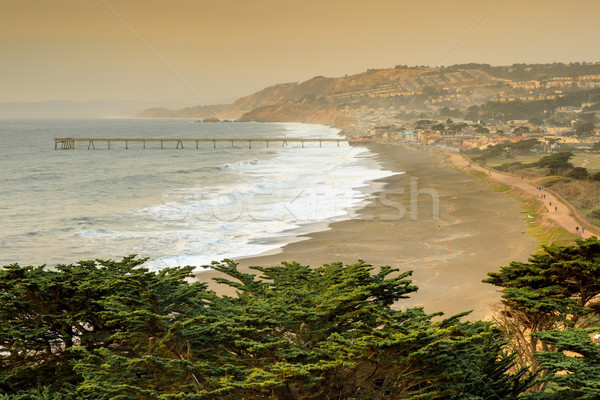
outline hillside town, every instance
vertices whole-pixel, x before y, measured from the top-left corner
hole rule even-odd
[[[430,76],[431,72],[408,80],[410,87],[419,91],[392,93],[390,87],[378,88],[342,105],[344,117],[349,121],[343,133],[367,140],[389,141],[445,147],[457,150],[483,150],[491,146],[534,139],[539,143],[531,150],[541,153],[548,153],[556,151],[600,151],[600,128],[598,116],[600,109],[600,74],[557,76],[525,80],[502,79],[497,70],[494,76],[481,70],[460,70],[452,73],[439,72]],[[390,100],[390,97],[410,95],[410,100]],[[423,86],[427,81],[438,86]],[[383,103],[374,100],[378,98],[387,98]],[[536,70],[531,66],[525,70]]]
[[[354,120],[359,121],[356,125],[351,126],[344,132],[353,136],[359,136],[364,140],[372,139],[380,141],[386,141],[449,147],[457,150],[478,149],[482,150],[495,145],[535,139],[540,143],[535,149],[539,152],[549,152],[567,150],[575,150],[582,151],[597,150],[600,139],[600,127],[593,125],[596,118],[596,113],[585,112],[585,103],[582,107],[557,110],[557,113],[567,118],[568,122],[559,127],[536,119],[503,121],[495,120],[481,120],[473,121],[462,118],[454,118],[443,115],[430,115],[420,119],[406,120],[397,118],[396,109],[365,109],[353,113]]]

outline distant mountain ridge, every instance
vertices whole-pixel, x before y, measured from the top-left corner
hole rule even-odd
[[[95,100],[80,102],[65,100],[48,100],[50,101],[28,102],[8,102],[0,103],[0,119],[7,119],[12,118],[21,119],[36,118],[40,119],[65,118],[94,118],[117,117],[132,117],[137,115],[142,110],[162,103],[157,102],[118,100]]]
[[[137,117],[148,118],[206,118],[213,117],[223,112],[229,105],[206,105],[202,106],[187,107],[182,109],[175,110],[162,107],[156,107],[147,109],[136,115]]]

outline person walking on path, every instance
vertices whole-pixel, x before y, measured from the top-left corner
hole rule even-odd
[[[585,232],[585,227],[582,226],[581,229],[581,233],[584,234]]]
[[[555,199],[550,192],[547,197],[543,187],[536,182],[532,182],[528,180],[520,179],[520,176],[516,176],[496,171],[492,175],[489,169],[472,163],[472,168],[481,172],[488,172],[490,181],[508,185],[522,191],[533,198],[537,198],[536,194],[540,194],[544,200],[546,199],[555,203],[555,212],[552,216],[552,221],[565,229],[569,232],[574,232],[576,227],[579,228],[579,223],[576,219],[577,213],[576,211],[573,216],[568,206],[562,208],[558,211],[558,205],[559,201]],[[584,239],[594,234],[583,230],[581,232],[577,231]],[[551,207],[544,201],[543,204],[546,211],[551,213]],[[537,186],[542,192],[536,190]]]
[[[576,226],[576,232],[579,233],[579,228],[580,227]],[[583,233],[583,232],[582,231],[582,233]]]

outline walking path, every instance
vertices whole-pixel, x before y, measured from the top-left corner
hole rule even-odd
[[[490,180],[501,184],[505,184],[517,188],[526,194],[541,200],[548,214],[548,218],[552,220],[569,232],[576,234],[585,239],[596,235],[588,230],[589,224],[584,229],[582,223],[576,219],[569,207],[562,202],[554,195],[543,188],[535,182],[530,180],[486,168],[474,163],[460,155],[455,153],[452,157],[453,162],[460,167],[467,168],[484,172]]]

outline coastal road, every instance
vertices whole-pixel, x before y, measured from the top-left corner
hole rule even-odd
[[[544,205],[548,218],[554,221],[569,232],[576,234],[578,233],[581,238],[585,239],[596,235],[588,230],[590,224],[586,224],[584,232],[582,232],[582,223],[576,219],[571,210],[555,196],[545,189],[539,190],[539,184],[531,180],[500,172],[483,167],[466,159],[462,155],[456,154],[452,154],[453,162],[458,166],[467,169],[477,170],[486,174],[489,180],[497,183],[504,184],[517,188],[526,194],[540,200]]]

